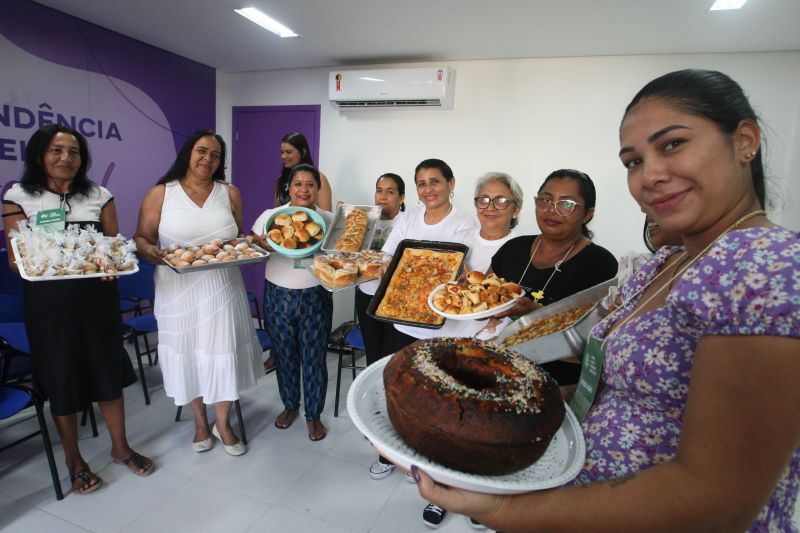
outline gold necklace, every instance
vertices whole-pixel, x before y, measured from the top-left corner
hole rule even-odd
[[[648,299],[638,306],[640,309],[646,306],[666,288],[671,291],[674,280],[682,276],[697,260],[703,256],[720,240],[729,232],[735,229],[746,221],[754,217],[768,214],[763,210],[757,210],[746,214],[732,224],[722,232],[698,254],[689,261],[681,268],[676,270],[672,277],[652,294]],[[608,316],[610,317],[626,307],[630,301],[636,298],[663,274],[663,270],[613,312]],[[619,323],[613,326],[606,334],[603,344],[606,342],[612,332],[618,330],[631,319],[635,316],[633,312],[628,315]],[[688,257],[688,252],[684,251],[685,256],[680,263],[685,262]]]

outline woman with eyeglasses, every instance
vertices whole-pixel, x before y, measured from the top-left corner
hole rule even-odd
[[[487,173],[480,177],[476,183],[474,201],[479,227],[473,229],[466,234],[465,243],[470,247],[466,260],[465,270],[486,272],[490,269],[492,257],[504,244],[513,238],[512,230],[518,223],[517,218],[523,204],[523,190],[510,175],[497,171]],[[486,326],[486,322],[482,320],[452,321],[447,322],[437,336],[458,337],[472,337]],[[447,515],[447,511],[434,503],[428,503],[423,512],[423,522],[430,527],[439,526]],[[469,517],[465,517],[472,529],[486,529],[480,522]]]
[[[537,223],[541,231],[539,235],[522,236],[510,240],[492,257],[491,270],[498,276],[517,283],[525,289],[530,297],[523,298],[509,311],[498,314],[495,318],[525,314],[539,307],[553,303],[614,277],[617,271],[617,261],[609,251],[592,242],[592,232],[586,227],[594,216],[596,195],[594,184],[587,174],[573,169],[561,169],[553,172],[546,178],[534,199]],[[542,366],[563,386],[577,383],[581,367],[577,362],[555,361]]]

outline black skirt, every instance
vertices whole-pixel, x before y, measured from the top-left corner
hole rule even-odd
[[[122,323],[116,282],[103,281],[98,278],[33,282],[23,281],[25,321],[31,352],[35,386],[49,398],[52,414],[62,416],[81,411],[93,402],[115,400],[121,397],[123,388],[136,382],[136,376],[122,340]]]

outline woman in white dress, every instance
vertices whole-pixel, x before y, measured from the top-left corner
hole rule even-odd
[[[213,447],[212,435],[222,441],[225,451],[232,455],[241,455],[247,450],[232,429],[229,418],[232,402],[239,398],[239,391],[255,385],[261,363],[261,350],[249,312],[242,278],[238,268],[226,268],[190,273],[178,274],[162,264],[156,241],[163,247],[180,244],[203,243],[234,238],[242,234],[241,197],[238,189],[224,180],[225,143],[221,137],[208,130],[200,130],[189,137],[168,172],[147,194],[141,208],[135,238],[140,255],[157,266],[155,274],[155,313],[159,329],[159,358],[166,394],[174,398],[176,405],[189,404],[195,417],[194,451],[201,452]],[[205,404],[215,404],[216,422],[210,428]]]

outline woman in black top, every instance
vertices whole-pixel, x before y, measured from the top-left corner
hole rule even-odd
[[[595,186],[587,174],[576,170],[562,169],[553,172],[546,178],[535,197],[536,219],[542,234],[517,237],[504,244],[493,257],[490,270],[502,278],[516,282],[524,288],[531,298],[523,298],[509,311],[497,316],[520,315],[555,302],[614,277],[617,271],[617,261],[609,251],[591,242],[592,233],[587,226],[594,214],[596,197]],[[577,383],[581,366],[573,362],[556,361],[542,365],[561,385]]]

